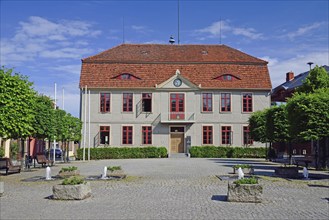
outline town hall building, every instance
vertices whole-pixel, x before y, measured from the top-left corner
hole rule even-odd
[[[253,112],[270,107],[270,99],[271,83],[266,61],[254,57],[225,45],[172,45],[150,44],[123,44],[93,56],[83,59],[79,86],[81,91],[80,118],[84,122],[90,118],[90,135],[84,131],[86,143],[91,143],[91,147],[108,146],[122,147],[163,146],[167,148],[169,154],[176,153],[188,153],[189,146],[263,146],[251,139],[249,134],[248,119]]]

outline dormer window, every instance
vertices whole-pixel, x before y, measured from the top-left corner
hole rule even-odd
[[[114,79],[127,80],[140,80],[140,78],[133,75],[129,73],[124,73],[119,75],[115,77],[114,78]]]
[[[229,81],[240,80],[240,78],[231,74],[223,74],[219,76],[214,78],[214,79],[224,81]]]

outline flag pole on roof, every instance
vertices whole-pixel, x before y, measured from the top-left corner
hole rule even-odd
[[[180,43],[180,12],[179,14],[180,8],[180,1],[178,0],[178,46]]]

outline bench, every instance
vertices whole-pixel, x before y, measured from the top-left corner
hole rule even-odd
[[[52,160],[48,160],[45,155],[41,154],[37,154],[36,157],[36,159],[37,163],[42,165],[42,167],[47,166],[45,165],[52,166],[53,166],[54,161]],[[35,163],[34,166],[35,168]]]
[[[298,167],[301,163],[304,163],[306,168],[308,168],[308,165],[312,163],[313,161],[313,157],[309,156],[307,156],[303,157],[295,158],[294,164]]]
[[[0,170],[6,170],[6,174],[7,176],[9,172],[13,172],[20,173],[21,169],[21,166],[19,165],[13,165],[13,164],[10,158],[0,158]]]

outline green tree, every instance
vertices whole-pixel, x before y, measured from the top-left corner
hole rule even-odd
[[[312,70],[311,70],[303,83],[303,85],[298,88],[297,91],[299,93],[310,93],[314,92],[318,89],[323,88],[329,88],[329,76],[327,71],[322,67],[315,66]]]
[[[21,75],[17,73],[13,74],[13,69],[7,69],[1,66],[0,73],[0,136],[4,138],[16,138],[27,137],[33,133],[33,127],[32,125],[35,119],[36,111],[35,113],[36,93],[32,87],[33,83],[29,82],[27,77]]]
[[[308,94],[304,93],[295,94],[287,103],[288,119],[290,126],[290,133],[291,135],[308,141],[313,140],[327,139],[329,136],[329,88],[322,88]],[[325,166],[327,164],[328,156],[326,152],[328,152],[328,145],[324,144],[320,152],[322,160],[322,166]],[[316,150],[316,165],[318,165],[319,155],[317,145]]]
[[[288,123],[286,107],[285,105],[281,105],[279,106],[273,106],[269,109],[266,112],[266,122],[265,124],[266,136],[270,143],[270,149],[271,151],[273,141],[274,142],[282,144],[285,144],[289,142],[289,162],[291,165],[292,161],[292,152],[291,139],[289,133],[289,123]]]
[[[257,111],[252,114],[249,118],[250,133],[251,137],[254,141],[256,141],[264,143],[268,142],[269,140],[266,135],[266,114],[268,110],[269,109],[266,109],[262,111]]]
[[[54,136],[53,121],[54,114],[53,101],[48,97],[43,95],[39,95],[36,97],[36,101],[35,110],[37,113],[35,117],[35,120],[33,125],[34,129],[33,137],[38,138],[43,140],[46,138],[50,139]]]

